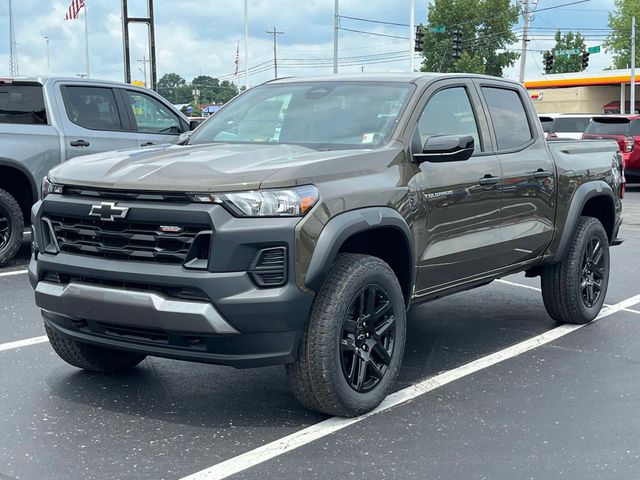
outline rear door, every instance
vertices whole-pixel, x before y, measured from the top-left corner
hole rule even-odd
[[[421,296],[467,281],[496,268],[496,262],[500,262],[500,245],[501,241],[499,229],[501,200],[500,195],[501,169],[499,159],[492,153],[492,146],[485,117],[472,83],[468,80],[457,79],[453,81],[441,81],[428,88],[420,102],[412,120],[414,124],[411,140],[412,154],[422,152],[422,146],[428,137],[439,135],[471,135],[475,141],[475,152],[469,160],[456,162],[424,162],[416,166],[417,172],[409,183],[411,189],[419,195],[422,206],[419,210],[425,217],[413,223],[418,227],[419,269],[416,295]]]
[[[180,134],[187,129],[184,123],[176,113],[165,103],[152,95],[135,90],[122,89],[123,102],[126,107],[131,124],[136,131],[139,146],[148,146],[159,144],[176,142]]]
[[[77,156],[121,149],[138,147],[137,135],[132,129],[124,108],[111,87],[82,84],[65,84],[60,86],[61,102],[63,106],[61,126],[65,136],[66,160]]]
[[[501,227],[503,242],[501,262],[507,265],[513,265],[539,257],[550,243],[554,231],[556,176],[555,165],[549,153],[536,117],[531,110],[527,109],[523,91],[517,87],[506,83],[491,83],[480,80],[476,82],[489,116],[497,156],[501,161],[503,177],[501,187],[502,204]]]

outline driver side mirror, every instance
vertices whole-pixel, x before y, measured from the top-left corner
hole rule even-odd
[[[474,140],[472,136],[468,135],[438,135],[427,138],[422,153],[414,154],[414,162],[419,164],[426,161],[431,162],[441,162],[464,161],[469,159],[472,155],[474,151]]]
[[[193,133],[193,129],[189,131],[183,132],[179,137],[176,143],[178,145],[186,145],[188,142]]]
[[[196,129],[203,121],[201,120],[191,120],[189,124],[189,129],[192,131]]]

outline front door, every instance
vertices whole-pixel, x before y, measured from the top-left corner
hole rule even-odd
[[[487,123],[479,103],[478,94],[469,80],[461,83],[434,88],[427,92],[425,105],[417,120],[412,142],[413,152],[421,148],[428,137],[436,135],[471,135],[475,141],[475,151],[472,157],[465,161],[435,163],[425,162],[418,166],[419,170],[410,183],[414,195],[418,194],[424,218],[414,223],[417,227],[417,245],[419,253],[419,270],[416,292],[418,297],[479,277],[501,265],[499,248],[502,240],[499,229],[501,202],[500,187],[502,176],[500,161],[493,153]]]

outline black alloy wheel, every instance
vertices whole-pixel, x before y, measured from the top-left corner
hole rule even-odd
[[[0,204],[0,250],[4,249],[8,245],[11,235],[11,225],[8,213],[2,207]]]
[[[604,251],[602,243],[599,237],[594,235],[586,243],[581,260],[580,271],[580,288],[582,300],[587,308],[591,308],[599,299],[603,289],[603,283],[605,278],[604,267]]]
[[[362,393],[368,392],[375,388],[384,377],[388,370],[394,351],[396,332],[396,320],[389,296],[381,285],[369,284],[362,288],[351,301],[342,328],[342,332],[340,340],[340,353],[342,370],[349,386],[357,392]]]

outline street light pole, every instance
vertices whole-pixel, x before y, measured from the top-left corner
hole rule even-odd
[[[244,58],[245,64],[245,90],[249,90],[249,68],[248,64],[249,60],[248,37],[248,0],[244,0],[244,54],[245,60]]]
[[[519,80],[520,83],[524,83],[526,63],[527,45],[528,41],[529,21],[529,0],[524,0],[524,18],[523,33],[521,49],[520,65]]]
[[[636,113],[635,102],[635,90],[636,84],[635,77],[636,55],[636,18],[634,15],[632,18],[631,43],[631,69],[630,102],[630,113],[634,114]]]
[[[336,74],[338,73],[338,48],[339,26],[339,0],[335,0],[334,9],[334,44],[333,67],[333,73]]]
[[[47,75],[50,75],[51,72],[50,67],[50,38],[46,35],[42,37],[44,38],[46,42],[47,56]]]
[[[415,53],[414,51],[415,47],[414,42],[415,28],[414,23],[415,25],[415,16],[414,12],[415,8],[415,0],[410,0],[410,16],[409,27],[410,31],[409,38],[409,44],[410,66],[410,72],[414,72],[415,68]]]

